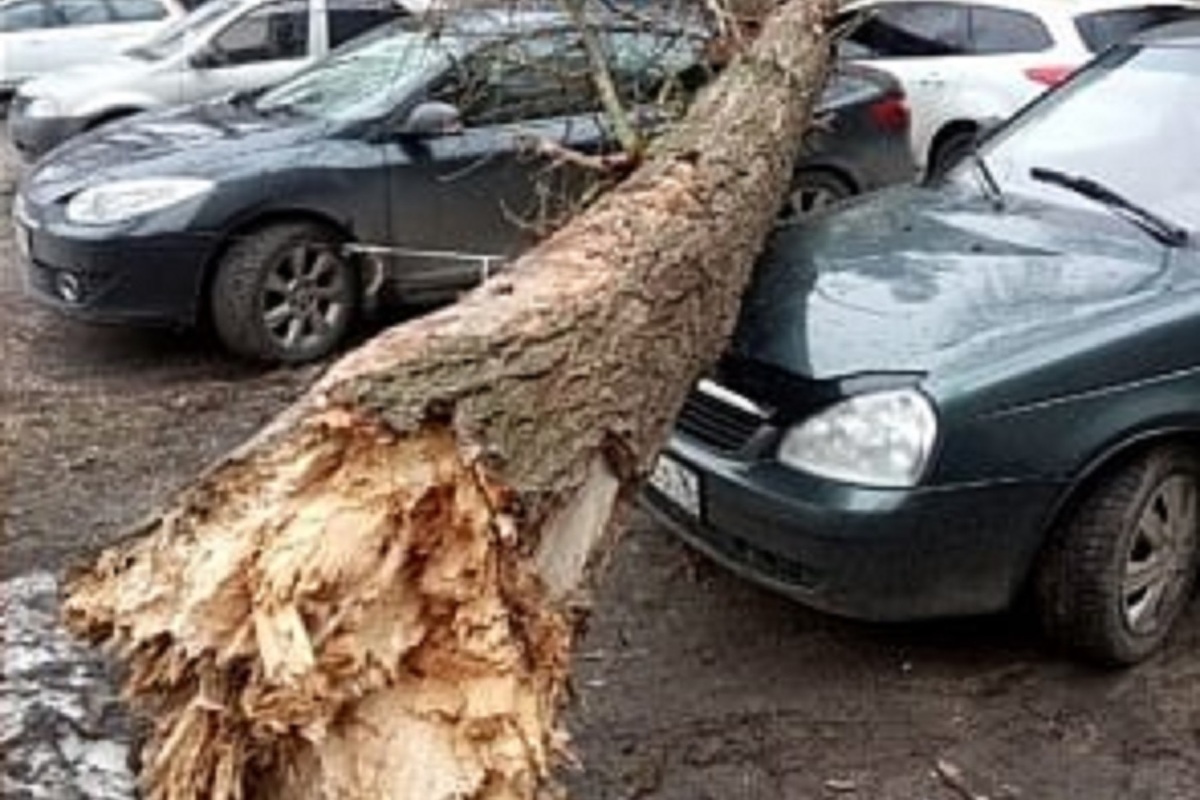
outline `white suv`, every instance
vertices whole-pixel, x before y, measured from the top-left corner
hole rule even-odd
[[[184,16],[185,9],[174,0],[1,0],[0,5],[0,95],[10,95],[20,82],[63,67],[95,60],[115,53],[151,35],[170,20]]]
[[[890,71],[902,81],[912,109],[912,144],[916,163],[932,178],[942,174],[971,148],[982,126],[1006,118],[1045,89],[1061,81],[1098,52],[1149,27],[1200,16],[1200,4],[1191,0],[982,0],[860,0],[847,5],[838,23],[844,35],[838,43],[839,57]]]
[[[9,135],[19,154],[32,160],[71,136],[117,118],[141,111],[205,100],[238,91],[253,90],[272,85],[311,64],[342,43],[386,21],[409,15],[409,11],[389,0],[210,0],[148,41],[113,58],[64,71],[22,84],[9,110]]]

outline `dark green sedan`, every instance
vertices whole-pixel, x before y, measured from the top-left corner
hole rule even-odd
[[[1200,221],[1200,24],[1168,27],[1108,53],[1005,125],[938,186],[894,190],[777,233],[760,264],[729,354],[692,394],[650,482],[646,501],[692,544],[753,580],[832,612],[875,621],[993,613],[1031,594],[1052,639],[1082,657],[1116,664],[1137,662],[1160,646],[1190,595],[1197,561],[1200,466],[1200,253],[1194,233]]]

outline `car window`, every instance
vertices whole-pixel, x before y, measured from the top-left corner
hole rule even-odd
[[[468,56],[447,78],[431,89],[431,96],[454,104],[461,110],[464,126],[473,127],[508,124],[525,120],[542,119],[598,111],[600,106],[591,76],[588,59],[579,34],[573,30],[541,32],[485,47]]]
[[[255,101],[254,106],[264,112],[290,112],[335,121],[378,119],[389,115],[401,100],[410,96],[424,83],[449,69],[453,50],[460,45],[453,37],[436,35],[424,30],[386,30],[369,36],[269,90]]]
[[[1200,10],[1185,6],[1156,6],[1128,7],[1080,15],[1075,21],[1078,32],[1090,51],[1099,52],[1115,44],[1123,42],[1146,29],[1165,24],[1200,17]]]
[[[157,0],[109,0],[111,6],[116,18],[122,21],[134,22],[153,21],[164,19],[168,15],[165,7]]]
[[[26,0],[22,2],[11,3],[0,8],[0,32],[16,32],[44,28],[50,23],[41,0]]]
[[[108,6],[96,0],[51,0],[51,12],[57,25],[64,26],[78,26],[110,23],[111,18]]]
[[[308,52],[309,30],[308,3],[304,0],[280,0],[255,9],[237,19],[215,37],[212,48],[214,57],[220,65],[233,65],[304,57]]]
[[[611,31],[606,38],[613,77],[622,100],[627,104],[640,104],[672,99],[676,96],[689,95],[712,77],[716,67],[705,64],[702,40],[683,31],[634,29]]]
[[[970,9],[969,16],[971,52],[978,54],[1007,54],[1040,52],[1051,48],[1054,44],[1051,35],[1042,21],[1033,14],[1014,10],[976,6]]]
[[[838,56],[844,58],[881,58],[943,56],[964,54],[968,49],[966,7],[953,3],[909,3],[867,8],[839,20],[838,28],[845,32],[838,44]]]
[[[350,0],[350,2],[329,8],[329,43],[331,48],[336,48],[375,27],[408,14],[404,9],[389,0]]]
[[[227,15],[237,7],[239,0],[208,0],[203,5],[159,29],[156,33],[141,45],[126,51],[126,55],[143,60],[154,61],[165,59],[177,54],[191,41],[203,40],[209,30],[213,30],[222,24]]]

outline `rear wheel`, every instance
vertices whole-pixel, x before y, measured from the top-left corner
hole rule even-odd
[[[854,195],[856,190],[848,181],[828,170],[801,170],[797,172],[789,189],[785,206],[781,215],[784,220],[798,220],[830,207]]]
[[[1200,516],[1200,463],[1190,450],[1173,446],[1156,449],[1103,478],[1058,530],[1040,566],[1036,581],[1038,607],[1046,630],[1051,639],[1086,658],[1108,664],[1133,664],[1149,656],[1162,644],[1190,596],[1197,565]]]
[[[300,363],[322,358],[338,347],[349,333],[358,311],[359,281],[352,264],[341,254],[338,238],[323,226],[310,223],[275,224],[239,237],[221,258],[210,294],[213,324],[222,342],[233,352],[257,360],[288,363]]]

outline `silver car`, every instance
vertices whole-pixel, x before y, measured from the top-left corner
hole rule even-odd
[[[108,59],[56,73],[21,85],[8,113],[11,139],[21,156],[33,160],[73,135],[136,112],[205,100],[238,91],[258,89],[281,81],[324,56],[332,49],[372,27],[409,13],[391,0],[211,0],[144,43]]]
[[[0,0],[0,95],[10,96],[21,82],[69,66],[110,56],[147,38],[172,21],[183,17],[187,11],[175,0],[4,0]]]

